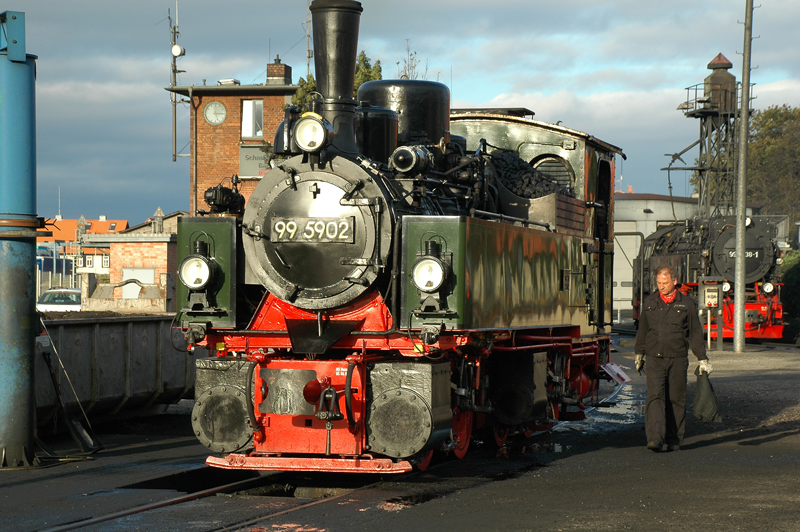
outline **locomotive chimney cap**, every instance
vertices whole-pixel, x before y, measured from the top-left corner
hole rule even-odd
[[[350,10],[359,13],[363,12],[363,8],[360,2],[353,0],[314,0],[311,4],[309,8],[312,12],[316,9],[329,9]]]
[[[712,70],[719,69],[729,69],[733,66],[731,62],[720,52],[707,66],[707,68]]]

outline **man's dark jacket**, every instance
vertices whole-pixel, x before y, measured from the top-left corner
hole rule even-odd
[[[638,331],[635,346],[635,353],[647,356],[678,357],[688,357],[688,347],[690,347],[698,360],[707,360],[705,343],[703,337],[703,328],[699,318],[694,300],[678,291],[675,300],[669,304],[665,303],[661,297],[660,293],[656,291],[645,298],[641,308]]]

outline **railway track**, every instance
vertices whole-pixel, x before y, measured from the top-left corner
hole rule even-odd
[[[164,523],[181,520],[177,516],[184,514],[197,516],[195,521],[184,530],[211,532],[246,530],[263,527],[266,522],[308,510],[318,505],[329,504],[333,507],[348,504],[341,500],[348,496],[352,499],[358,491],[380,491],[380,503],[401,507],[438,497],[467,486],[452,473],[465,465],[465,460],[439,460],[423,472],[414,472],[400,476],[377,477],[373,475],[323,474],[309,475],[281,472],[269,472],[257,477],[226,483],[155,502],[61,524],[47,528],[41,528],[36,532],[97,531],[112,531],[157,530],[152,523]],[[539,465],[535,454],[530,454],[521,461],[497,463],[495,455],[502,456],[505,451],[492,451],[479,440],[475,440],[475,451],[467,456],[467,467],[475,470],[475,476],[468,481],[468,485],[475,485],[523,473]],[[212,507],[231,503],[227,501],[237,501],[241,508],[235,515],[223,515]],[[612,401],[622,387],[616,385],[602,402]],[[207,499],[202,508],[189,504],[200,499]],[[419,477],[424,474],[427,481],[418,485]],[[373,499],[379,495],[362,495],[362,499]],[[524,443],[534,439],[543,433],[538,433]],[[373,490],[380,485],[384,485],[381,490]],[[392,485],[391,490],[386,491],[386,485]]]
[[[362,475],[330,474],[321,479],[322,475],[317,475],[317,481],[299,478],[301,474],[281,472],[267,472],[260,476],[239,481],[222,484],[209,488],[191,492],[180,496],[69,522],[46,528],[39,528],[36,532],[63,532],[75,530],[161,530],[148,525],[143,528],[131,528],[129,521],[142,521],[137,516],[169,507],[175,508],[205,498],[226,495],[235,495],[247,499],[253,498],[278,500],[283,508],[265,515],[240,519],[233,519],[223,525],[202,528],[203,532],[227,531],[238,530],[278,516],[308,508],[327,501],[333,501],[356,490],[366,489],[382,482],[380,477]],[[404,478],[412,478],[418,473],[410,473]],[[167,522],[173,519],[169,518],[161,522]]]
[[[154,503],[139,506],[90,518],[40,530],[39,532],[64,532],[92,526],[148,511],[179,504],[222,493],[253,487],[264,482],[266,477],[260,477],[226,484]]]

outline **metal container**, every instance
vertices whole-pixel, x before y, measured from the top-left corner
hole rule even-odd
[[[195,378],[195,366],[191,356],[182,350],[185,344],[179,330],[172,329],[173,314],[147,316],[47,320],[45,324],[59,357],[51,356],[53,369],[67,409],[76,414],[80,413],[78,402],[91,419],[115,416],[125,411],[145,410],[154,405],[175,403],[184,398],[192,398]],[[37,338],[35,364],[35,392],[38,426],[45,431],[51,431],[62,414],[56,412],[58,401],[42,351],[54,352],[44,335]]]

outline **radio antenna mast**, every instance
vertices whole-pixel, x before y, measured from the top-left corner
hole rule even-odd
[[[306,81],[308,81],[310,76],[310,61],[313,56],[313,52],[310,46],[310,27],[311,23],[310,6],[310,0],[307,0],[307,19],[305,24],[307,47],[307,72]]]
[[[171,53],[172,57],[171,64],[171,74],[170,87],[175,87],[177,83],[177,74],[186,72],[177,68],[177,59],[185,54],[185,49],[180,46],[177,42],[179,34],[178,25],[178,0],[176,0],[176,13],[175,22],[173,23],[169,9],[168,14],[171,36]],[[189,154],[177,154],[177,135],[176,112],[178,100],[176,92],[171,92],[172,116],[172,155],[173,161],[176,161],[178,156],[185,157]]]

